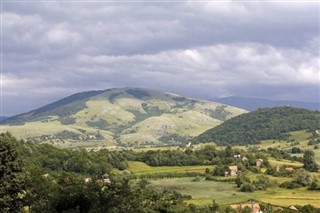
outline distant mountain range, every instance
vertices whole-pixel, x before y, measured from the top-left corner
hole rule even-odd
[[[248,110],[248,111],[252,111],[256,110],[260,108],[270,108],[275,107],[288,106],[297,108],[301,108],[313,110],[320,110],[320,101],[316,102],[307,102],[287,101],[277,101],[264,99],[243,97],[231,96],[232,97],[218,98],[212,99],[212,101],[229,105]]]
[[[21,138],[30,138],[40,142],[44,141],[58,145],[62,145],[66,148],[75,148],[81,143],[85,147],[114,145],[127,146],[141,146],[168,145],[181,144],[209,129],[216,126],[233,117],[248,112],[245,110],[218,103],[186,97],[181,95],[154,90],[135,88],[120,88],[97,91],[90,91],[75,94],[35,110],[8,118],[2,122],[1,131],[9,131],[14,135]]]

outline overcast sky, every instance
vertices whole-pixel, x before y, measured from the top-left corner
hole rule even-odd
[[[320,89],[319,44],[320,40],[319,29],[319,3],[275,2],[197,2],[190,1],[176,2],[79,2],[19,2],[9,1],[2,3],[2,83],[2,114],[7,116],[29,111],[77,92],[118,87],[138,87],[158,89],[206,99],[229,96],[257,97],[278,100],[319,101]]]

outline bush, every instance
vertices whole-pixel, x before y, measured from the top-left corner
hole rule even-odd
[[[253,192],[254,190],[253,186],[249,183],[245,183],[241,185],[240,190],[240,191],[245,192]]]

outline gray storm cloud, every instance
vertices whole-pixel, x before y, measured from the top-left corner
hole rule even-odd
[[[165,2],[149,3],[101,2],[97,3],[65,2],[4,2],[2,14],[3,67],[2,72],[2,115],[11,115],[27,111],[76,92],[97,89],[104,89],[112,87],[131,86],[159,89],[202,98],[212,98],[233,95],[309,101],[319,101],[320,70],[319,65],[319,8],[317,3],[288,3],[190,2]]]

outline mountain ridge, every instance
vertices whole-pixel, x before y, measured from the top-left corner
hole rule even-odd
[[[260,108],[268,108],[285,106],[289,106],[297,108],[302,108],[312,110],[320,110],[320,101],[316,102],[308,102],[294,101],[286,100],[280,101],[276,100],[272,100],[257,98],[244,97],[236,96],[231,96],[227,97],[210,99],[209,100],[229,105],[237,107],[248,110],[249,111],[254,111]]]
[[[20,114],[7,119],[3,122],[2,129],[14,131],[18,135],[23,138],[31,138],[40,141],[49,141],[53,143],[72,141],[81,141],[85,142],[100,141],[104,141],[109,144],[124,146],[131,145],[172,145],[186,142],[190,138],[194,137],[206,130],[223,122],[235,116],[246,112],[245,110],[223,104],[188,97],[177,94],[156,90],[126,87],[77,93],[52,103],[26,113]]]

